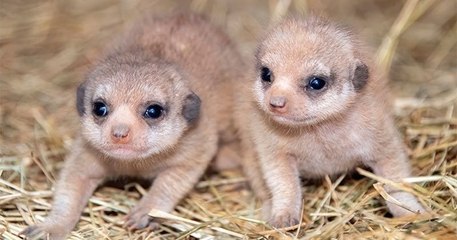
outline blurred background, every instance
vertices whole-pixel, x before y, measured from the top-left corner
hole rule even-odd
[[[434,174],[455,176],[457,172],[457,115],[455,109],[457,100],[457,0],[214,0],[159,0],[100,0],[94,1],[72,0],[0,0],[0,219],[0,238],[5,229],[2,225],[7,226],[12,240],[25,224],[33,222],[29,216],[31,208],[42,210],[38,215],[44,216],[49,208],[52,195],[50,191],[61,163],[80,126],[74,102],[76,87],[82,80],[88,64],[96,59],[103,48],[128,25],[144,14],[162,14],[188,10],[204,14],[215,24],[226,31],[246,60],[250,61],[258,40],[275,22],[288,15],[320,14],[333,20],[352,27],[371,48],[381,67],[388,71],[396,116],[416,172],[425,176]],[[189,214],[202,206],[218,209],[212,212],[232,212],[245,216],[248,208],[254,210],[255,202],[246,187],[222,185],[217,195],[207,182],[201,182],[179,211]],[[378,231],[380,238],[386,238],[385,229],[399,228],[399,234],[405,234],[402,228],[419,230],[417,225],[391,223],[384,219],[378,220],[368,213],[362,218],[347,223],[341,233]],[[451,203],[455,204],[455,189],[451,191],[451,185],[443,180],[427,186],[436,201],[443,205],[435,208],[451,217]],[[131,206],[142,195],[106,188],[96,194],[100,199]],[[356,179],[338,189],[343,194],[354,194],[354,202],[359,201],[365,193],[354,193],[352,187],[366,191],[371,188],[373,182]],[[320,201],[327,196],[327,187],[307,186],[307,208],[319,208]],[[337,235],[331,222],[333,218],[324,215],[309,222],[308,231],[315,230],[317,235],[322,234],[321,227],[325,225],[329,236]],[[450,228],[442,226],[455,224],[455,218],[419,225],[427,233],[448,233]],[[110,222],[117,226],[119,239],[125,239],[125,232],[121,227],[111,204],[99,213],[104,219],[114,216]],[[228,182],[237,183],[245,181],[238,175],[224,175]],[[24,190],[35,191],[34,207],[29,207],[30,195],[24,194]],[[229,200],[222,210],[218,204],[220,192]],[[376,201],[368,204],[377,212],[380,197],[376,195]],[[94,229],[90,236],[100,237],[98,225],[93,224]],[[244,220],[231,225],[233,232],[243,224]],[[80,224],[92,222],[88,217]],[[381,223],[394,225],[380,228]],[[258,227],[252,227],[252,232],[259,232]],[[131,196],[126,200],[121,197],[127,195]],[[206,217],[206,211],[198,214]],[[355,204],[343,205],[349,208]],[[332,204],[338,206],[336,199]]]

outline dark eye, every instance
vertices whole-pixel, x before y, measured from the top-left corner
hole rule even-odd
[[[93,103],[93,114],[99,117],[104,117],[108,115],[108,108],[104,102],[98,101]]]
[[[157,119],[158,118],[161,116],[162,116],[164,110],[163,107],[157,104],[153,104],[153,105],[148,106],[144,114],[144,117],[147,118]]]
[[[269,68],[265,67],[262,67],[261,70],[261,79],[266,82],[271,82],[271,76],[272,74]]]
[[[326,81],[321,78],[317,77],[314,77],[310,79],[308,83],[308,87],[313,90],[318,90],[322,89],[326,85]]]

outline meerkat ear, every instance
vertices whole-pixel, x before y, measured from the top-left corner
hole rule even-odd
[[[369,78],[369,70],[367,65],[361,61],[358,61],[354,73],[353,77],[354,76],[352,81],[355,89],[358,91],[362,89],[366,84]]]
[[[82,116],[83,116],[85,112],[84,105],[84,99],[86,86],[85,81],[78,86],[76,94],[76,107],[79,115]]]
[[[184,101],[183,110],[182,108],[182,113],[184,117],[187,121],[188,123],[192,123],[193,122],[199,118],[201,102],[200,98],[194,93],[192,92],[188,95],[187,95]]]

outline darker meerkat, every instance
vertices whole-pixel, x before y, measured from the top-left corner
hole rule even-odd
[[[314,178],[342,173],[353,169],[357,166],[368,166],[378,175],[394,181],[410,176],[410,165],[402,142],[397,131],[387,103],[388,98],[387,80],[380,74],[375,72],[373,65],[364,53],[362,45],[352,33],[344,28],[317,17],[311,17],[304,20],[293,18],[284,21],[269,32],[257,49],[255,79],[238,94],[239,108],[236,112],[243,148],[243,168],[258,196],[269,204],[269,222],[276,227],[290,226],[298,223],[301,209],[302,197],[299,177]],[[388,202],[387,205],[391,213],[395,216],[424,212],[424,208],[412,194],[398,190],[390,186],[386,186],[387,192],[401,203],[404,207]]]
[[[148,192],[130,212],[125,221],[125,227],[132,229],[154,227],[158,224],[147,215],[151,208],[169,212],[192,188],[204,172],[211,160],[218,156],[218,147],[224,152],[230,152],[224,147],[232,144],[235,135],[231,118],[232,98],[232,82],[237,79],[239,59],[226,35],[202,18],[191,14],[177,14],[169,17],[145,19],[128,31],[89,72],[77,91],[77,107],[81,120],[81,136],[75,142],[66,160],[56,187],[52,209],[46,221],[29,227],[22,232],[27,236],[35,236],[42,233],[49,234],[51,239],[62,239],[73,229],[94,190],[104,179],[128,176],[155,178]]]

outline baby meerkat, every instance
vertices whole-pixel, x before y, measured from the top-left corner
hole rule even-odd
[[[238,78],[237,73],[239,58],[226,35],[202,18],[191,14],[177,14],[169,17],[145,19],[128,31],[89,72],[77,91],[77,107],[81,120],[81,136],[75,142],[66,160],[56,187],[52,209],[47,219],[43,222],[25,229],[22,233],[29,237],[44,233],[49,235],[51,239],[63,239],[74,227],[94,190],[104,179],[128,176],[155,178],[148,192],[126,217],[125,228],[137,229],[155,227],[159,224],[147,215],[153,209],[169,212],[192,188],[204,172],[212,159],[218,155],[218,145],[224,150],[224,144],[231,144],[235,135],[231,116],[232,100],[232,82]]]
[[[239,95],[239,108],[236,112],[243,148],[243,168],[258,196],[269,204],[268,220],[275,228],[298,224],[302,202],[302,195],[299,177],[314,178],[347,172],[358,166],[370,167],[377,175],[396,181],[410,176],[410,167],[404,147],[389,111],[387,81],[381,74],[375,72],[373,65],[364,53],[362,45],[352,33],[344,28],[317,17],[311,17],[304,20],[293,18],[287,19],[270,31],[258,47],[256,55],[256,78]],[[406,209],[388,201],[387,206],[394,217],[424,212],[424,208],[412,194],[387,186],[386,191],[403,204]]]

